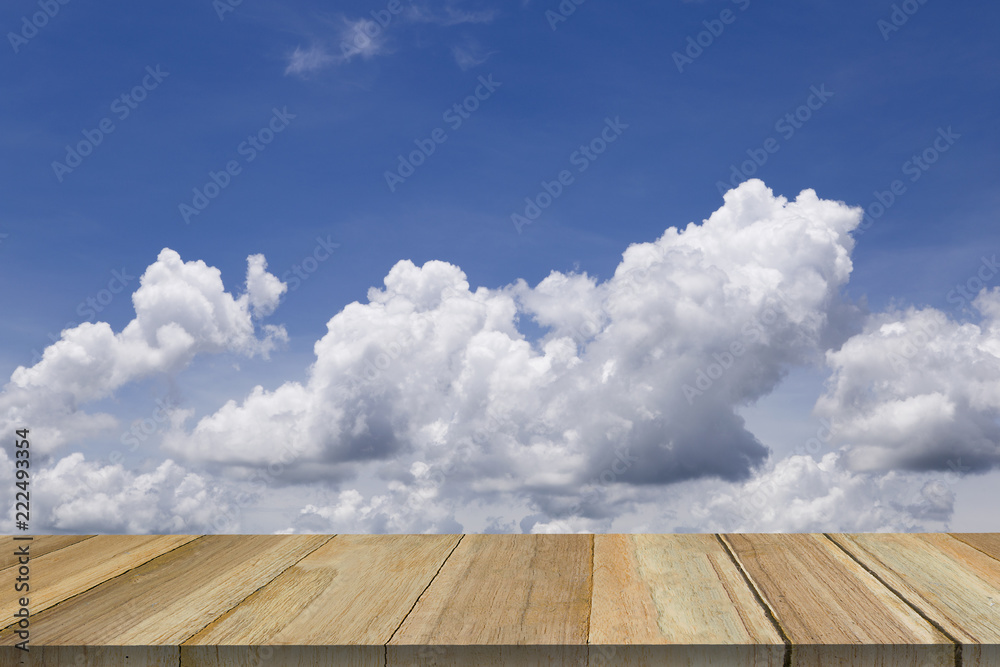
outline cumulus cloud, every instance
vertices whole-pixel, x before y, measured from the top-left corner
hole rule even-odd
[[[715,493],[709,500],[698,503],[692,512],[699,531],[736,532],[892,532],[947,530],[947,520],[953,512],[955,494],[947,477],[929,475],[917,476],[894,472],[883,475],[857,474],[845,469],[839,462],[840,454],[828,453],[818,462],[808,455],[794,455],[779,461],[748,482]]]
[[[79,406],[108,397],[128,383],[159,373],[173,373],[186,367],[197,354],[229,352],[250,356],[267,356],[274,346],[288,338],[283,328],[271,325],[261,327],[262,337],[257,337],[255,319],[273,310],[286,286],[265,270],[266,263],[260,254],[248,258],[246,292],[237,298],[224,290],[220,271],[200,260],[184,262],[176,252],[165,247],[140,278],[140,285],[132,296],[136,316],[118,333],[107,322],[86,322],[61,332],[61,339],[46,348],[40,361],[33,366],[16,368],[0,396],[0,425],[7,430],[33,423],[41,450],[45,453],[67,442],[71,435],[77,438],[94,436],[118,425],[112,415],[83,413]]]
[[[32,485],[33,500],[46,511],[35,514],[41,519],[34,522],[36,529],[51,532],[90,532],[104,534],[172,534],[218,532],[219,526],[226,526],[226,511],[231,502],[229,495],[205,477],[187,470],[168,459],[150,473],[138,474],[127,470],[121,465],[101,465],[86,461],[82,453],[74,453],[61,459],[54,465],[35,474]]]
[[[232,500],[229,484],[255,470],[273,472],[269,494],[285,493],[278,485],[319,490],[284,526],[285,532],[459,532],[473,506],[490,518],[484,529],[535,532],[607,531],[625,515],[654,517],[639,524],[643,530],[922,530],[946,526],[955,502],[949,475],[994,467],[1000,457],[1000,289],[981,292],[972,302],[979,322],[961,322],[931,307],[866,314],[841,296],[852,270],[851,253],[862,210],[803,191],[791,202],[751,179],[725,195],[723,206],[699,224],[668,228],[657,240],[630,245],[610,277],[555,271],[534,286],[521,281],[495,288],[472,287],[461,268],[442,261],[396,263],[378,287],[331,317],[304,380],[259,387],[190,424],[191,410],[171,411],[160,445],[172,458],[140,473],[89,462],[75,452],[37,474],[40,501],[55,530],[115,532],[217,532]],[[218,270],[164,248],[133,296],[136,317],[117,334],[103,321],[68,329],[33,368],[17,368],[0,397],[0,419],[8,430],[32,422],[42,448],[104,432],[117,420],[79,409],[151,374],[177,372],[201,353],[267,354],[286,334],[258,321],[274,312],[288,286],[269,273],[263,255],[248,256],[244,292],[226,293]],[[739,411],[770,393],[795,366],[826,363],[832,375],[813,412],[828,420],[831,452],[818,461],[800,454],[777,460],[746,425]],[[526,339],[520,327],[530,318],[543,333],[535,340]]]
[[[862,333],[851,338],[841,349],[826,353],[832,373],[827,390],[816,403],[816,412],[832,420],[834,441],[846,448],[846,463],[851,469],[866,471],[899,469],[922,470],[949,470],[960,466],[979,472],[1000,465],[1000,288],[982,292],[971,302],[981,315],[980,323],[960,322],[933,308],[912,308],[873,315]]]
[[[754,179],[727,194],[724,206],[701,224],[669,229],[657,241],[630,246],[613,276],[601,282],[588,274],[555,272],[533,288],[521,281],[498,289],[471,288],[459,267],[435,260],[418,267],[407,260],[394,265],[381,289],[370,289],[367,303],[351,303],[329,321],[306,382],[289,382],[272,390],[257,387],[240,403],[232,401],[199,421],[191,432],[175,431],[166,435],[163,445],[176,456],[232,468],[281,462],[290,481],[347,479],[365,462],[379,463],[386,478],[408,479],[402,460],[447,470],[447,496],[483,500],[513,493],[529,497],[541,511],[557,517],[575,507],[580,487],[614,469],[616,484],[659,485],[705,477],[744,481],[766,460],[769,451],[746,427],[735,409],[769,393],[792,365],[821,360],[826,340],[844,337],[854,313],[839,295],[850,274],[851,231],[859,222],[859,211],[804,191],[791,203]],[[548,331],[540,341],[527,341],[516,326],[521,317],[532,317]],[[295,449],[275,447],[274,442],[296,442]],[[594,502],[579,511],[599,512]]]
[[[334,501],[327,505],[309,504],[302,509],[290,528],[279,532],[292,533],[457,533],[464,532],[463,526],[455,519],[455,501],[441,496],[440,475],[425,463],[415,462],[409,467],[407,480],[390,480],[385,493],[375,494],[366,499],[357,489],[351,488],[340,491]]]

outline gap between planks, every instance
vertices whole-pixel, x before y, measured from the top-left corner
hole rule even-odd
[[[150,559],[134,565],[116,575],[110,577],[96,582],[92,585],[73,594],[47,607],[43,611],[47,612],[56,608],[60,605],[68,602],[107,582],[112,581],[126,575],[133,570],[154,560],[172,552],[180,548],[194,543],[204,538],[206,535],[199,535],[191,540],[178,545],[151,558]],[[18,624],[16,622],[7,626],[3,626],[0,631],[6,631]],[[73,545],[67,545],[57,550],[47,553],[52,553]]]
[[[828,533],[823,533],[823,535],[872,576],[884,587],[895,595],[928,623],[955,644],[954,653],[954,667],[963,667],[963,644],[939,623],[932,618],[914,603],[909,600],[857,557],[854,553],[841,544]]]
[[[455,544],[443,560],[420,594],[416,598],[410,608],[400,621],[383,646],[384,666],[388,667],[388,648],[392,639],[397,633],[418,603],[421,598],[435,580],[456,549],[464,538],[466,534],[461,534]]]
[[[339,534],[331,534],[329,538],[314,548],[305,553],[299,558],[280,571],[271,579],[265,582],[255,590],[249,593],[231,607],[220,614],[214,619],[210,620],[205,626],[199,629],[188,637],[178,643],[178,667],[181,667],[181,659],[182,659],[180,646],[201,632],[215,621],[245,602],[248,598],[258,591],[270,584],[287,570],[296,565],[311,554],[331,541]]]
[[[736,557],[733,550],[722,534],[717,533],[715,536],[734,565],[740,573],[752,594],[780,636],[784,644],[783,659],[783,667],[791,667],[791,640],[780,624],[774,611],[765,600],[762,594],[753,583],[748,573]]]

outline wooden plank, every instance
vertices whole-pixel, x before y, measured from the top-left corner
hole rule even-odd
[[[85,646],[38,646],[32,641],[29,651],[25,652],[11,647],[0,647],[0,667],[178,667],[178,646],[150,647],[133,646],[129,647]]]
[[[807,665],[873,664],[900,665],[951,664],[955,654],[954,644],[822,534],[727,534],[724,539],[792,644],[792,664]]]
[[[589,634],[591,665],[613,664],[623,661],[630,665],[686,664],[767,665],[782,666],[785,649],[784,641],[731,558],[714,535],[694,534],[595,535],[593,597]]]
[[[197,536],[171,535],[164,536],[146,535],[104,535],[86,539],[30,560],[30,610],[33,617],[46,609],[171,550],[194,540]],[[19,607],[18,601],[19,595],[11,584],[0,587],[0,617],[5,626]],[[10,638],[9,629],[4,629],[0,634],[0,645]]]
[[[428,647],[435,647],[434,664],[469,664],[496,665],[512,659],[542,662],[546,664],[586,664],[592,569],[593,541],[592,535],[465,535],[390,641],[387,653],[387,665],[426,664]]]
[[[384,646],[460,540],[460,535],[342,535],[332,539],[185,642],[181,657],[201,665],[246,664],[243,656],[188,650],[189,645],[337,645],[323,654],[336,665],[384,664]],[[304,660],[300,652],[284,651],[281,664],[295,664],[295,660]],[[365,650],[342,645],[369,645]]]
[[[32,616],[31,630],[33,641],[51,645],[157,646],[179,644],[193,635],[293,564],[330,539],[329,535],[216,535],[201,537],[130,570],[127,574],[96,586],[52,608]],[[0,642],[9,646],[15,639],[7,635]]]
[[[1000,664],[1000,561],[966,543],[947,534],[838,534],[830,536],[925,615],[936,622],[949,634],[963,644],[963,667]]]
[[[199,645],[195,646],[182,646],[179,664],[175,653],[174,662],[168,667],[385,667],[385,646],[265,646]]]
[[[0,576],[4,576],[3,570],[18,563],[17,549],[28,544],[31,559],[37,558],[51,552],[93,537],[93,535],[34,535],[31,540],[25,540],[15,539],[13,535],[0,537]]]
[[[985,553],[1000,561],[1000,533],[950,533],[951,536]]]

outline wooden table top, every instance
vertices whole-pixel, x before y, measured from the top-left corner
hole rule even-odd
[[[266,535],[196,535],[0,536],[0,665],[206,667],[266,666],[511,665],[922,665],[1000,666],[1000,534],[879,534]],[[28,635],[28,652],[16,647]]]

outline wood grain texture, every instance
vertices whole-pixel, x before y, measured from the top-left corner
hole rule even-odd
[[[33,615],[148,561],[194,540],[196,536],[105,535],[83,540],[30,560],[30,610]],[[7,621],[18,608],[18,596],[13,587],[5,582],[0,589],[0,618],[5,626],[10,625]],[[9,628],[0,632],[0,644],[6,643],[10,636]]]
[[[1000,587],[1000,561],[961,540],[946,534],[835,534],[830,537],[846,549],[887,584],[964,645],[982,645],[990,648],[986,652],[967,646],[963,648],[963,667],[1000,664]]]
[[[425,645],[438,646],[460,645],[447,654],[433,657],[435,664],[468,664],[470,649],[461,649],[461,645],[481,645],[473,659],[485,665],[504,664],[505,655],[512,652],[519,660],[546,661],[541,664],[585,664],[590,604],[593,539],[591,535],[465,535],[390,641],[387,664],[412,664]],[[517,647],[531,644],[527,652]]]
[[[1000,533],[950,533],[951,536],[961,541],[1000,561]]]
[[[592,608],[590,624],[591,664],[611,664],[623,660],[635,665],[683,664],[782,665],[785,648],[783,640],[731,558],[714,535],[684,534],[655,535],[651,534],[619,535],[595,535]],[[674,645],[671,649],[657,644]]]
[[[0,577],[4,576],[2,570],[17,564],[18,558],[15,552],[20,546],[29,545],[29,552],[32,559],[40,557],[51,552],[93,537],[92,535],[42,535],[32,536],[32,540],[17,540],[12,536],[0,537]]]
[[[329,540],[331,536],[220,535],[201,537],[130,570],[126,575],[105,582],[33,617],[32,634],[36,641],[50,645],[100,645],[139,646],[178,645],[276,577],[284,570]],[[7,636],[0,643],[10,645],[14,638]]]
[[[31,652],[14,650],[15,568],[0,568],[0,601],[8,615],[0,639],[0,667],[23,665],[106,667],[344,667],[497,665],[651,666],[658,665],[833,666],[955,665],[960,650],[962,667],[1000,667],[1000,536],[995,534],[641,535],[262,535],[179,536],[36,536],[31,545]],[[0,537],[0,545],[13,553],[12,537]]]
[[[184,644],[269,645],[345,645],[350,644],[385,645],[460,540],[460,535],[341,535],[333,538],[190,639]]]
[[[793,645],[792,664],[813,665],[867,664],[908,665],[947,664],[954,659],[955,649],[952,642],[822,534],[727,534],[723,538]]]

